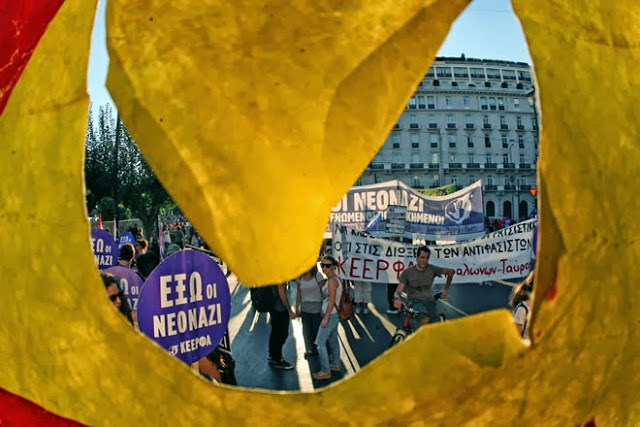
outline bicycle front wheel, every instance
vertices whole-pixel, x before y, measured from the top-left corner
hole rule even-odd
[[[407,336],[407,332],[401,329],[398,329],[392,337],[389,347],[390,348],[398,344],[404,340]]]

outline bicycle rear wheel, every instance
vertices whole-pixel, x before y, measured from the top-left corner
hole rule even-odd
[[[401,329],[398,329],[392,337],[388,348],[390,348],[398,344],[404,340],[407,336],[407,332]]]

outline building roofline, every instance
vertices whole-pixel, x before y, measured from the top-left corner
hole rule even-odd
[[[525,62],[520,62],[504,60],[490,59],[468,58],[463,55],[460,57],[436,57],[434,61],[442,61],[451,63],[470,64],[478,64],[497,65],[495,66],[503,65],[514,66],[524,68],[531,68],[531,65]]]

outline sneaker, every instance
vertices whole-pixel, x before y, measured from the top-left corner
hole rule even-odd
[[[355,309],[355,313],[357,314],[361,314],[361,309],[360,307],[356,307]]]
[[[330,373],[332,372],[323,372],[322,371],[312,374],[312,378],[316,380],[321,380],[330,379],[332,374]]]
[[[304,353],[304,358],[307,359],[311,357],[319,355],[317,351],[309,351]]]
[[[397,314],[398,312],[398,310],[396,309],[388,309],[386,312],[389,314]]]
[[[271,366],[278,369],[289,370],[294,368],[294,366],[288,362],[283,359],[278,360],[280,361],[271,360],[273,361],[269,362]]]
[[[339,365],[331,365],[330,367],[330,371],[336,372],[340,372],[341,370],[341,366]]]

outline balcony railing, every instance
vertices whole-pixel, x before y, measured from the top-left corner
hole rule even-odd
[[[527,163],[520,163],[519,165],[519,169],[531,169],[531,165]]]
[[[403,163],[392,163],[391,165],[391,169],[396,170],[401,169],[405,169],[405,164]]]
[[[410,129],[420,129],[420,125],[417,123],[410,123],[409,128]]]
[[[516,188],[516,186],[511,184],[506,184],[505,186],[504,184],[504,189],[507,190],[515,190]]]
[[[480,168],[480,164],[478,163],[467,163],[467,168],[470,169],[478,169]]]
[[[462,167],[462,163],[449,163],[449,168],[452,169],[461,169]]]
[[[436,123],[429,123],[428,126],[429,129],[436,129],[438,128],[438,124]]]
[[[429,169],[438,169],[439,167],[439,163],[429,163],[428,166]]]
[[[519,131],[524,131],[525,129],[524,125],[517,125],[516,128]]]
[[[503,163],[503,167],[506,169],[515,169],[515,163],[510,163],[506,162],[508,163]]]
[[[395,125],[394,123],[393,130],[400,130],[401,128],[401,126],[400,125],[396,123]]]
[[[472,123],[466,123],[465,126],[466,129],[474,129],[475,127],[476,126]]]
[[[497,164],[495,163],[485,163],[485,169],[497,169]]]
[[[492,129],[492,125],[487,123],[483,124],[483,129]]]
[[[519,186],[519,190],[522,191],[527,191],[531,189],[533,187],[530,185],[526,184],[522,184]]]
[[[485,190],[490,191],[496,191],[497,189],[497,185],[489,184],[487,185],[485,185]]]
[[[456,124],[454,123],[447,123],[447,129],[456,129]]]
[[[508,124],[501,124],[500,126],[501,130],[508,130],[509,128]]]
[[[410,163],[409,166],[410,169],[423,169],[424,167],[424,163]]]
[[[384,170],[384,164],[382,163],[372,163],[369,165],[369,169],[374,170]]]

